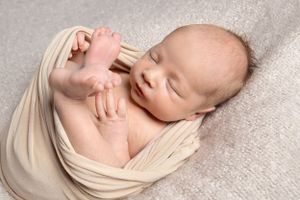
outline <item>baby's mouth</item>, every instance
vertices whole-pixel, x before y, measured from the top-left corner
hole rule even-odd
[[[136,89],[135,89],[137,94],[139,95],[137,96],[144,97],[144,94],[140,86],[136,83]]]

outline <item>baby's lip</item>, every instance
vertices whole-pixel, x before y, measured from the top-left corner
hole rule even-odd
[[[138,95],[142,97],[145,97],[144,93],[141,87],[136,83],[136,90]]]

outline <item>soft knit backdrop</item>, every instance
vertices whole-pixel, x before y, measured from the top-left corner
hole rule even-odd
[[[236,32],[247,35],[255,50],[259,66],[245,88],[229,102],[205,119],[204,123],[200,130],[201,138],[201,147],[188,163],[171,175],[155,184],[136,197],[127,198],[131,200],[170,199],[178,200],[185,199],[216,199],[220,200],[235,199],[279,199],[300,199],[300,60],[300,0],[242,0],[210,0],[174,0],[170,1],[146,0],[121,1],[113,0],[91,1],[55,0],[46,2],[37,0],[27,1],[13,1],[0,1],[0,99],[0,128],[1,132],[7,127],[13,111],[36,69],[47,46],[56,33],[65,28],[76,25],[91,27],[108,26],[122,34],[123,41],[145,50],[158,42],[167,34],[178,26],[193,23],[212,23],[226,27]],[[7,193],[0,187],[0,199],[10,199]]]

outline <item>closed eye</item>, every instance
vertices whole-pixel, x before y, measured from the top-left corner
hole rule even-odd
[[[154,61],[155,63],[159,63],[158,62],[153,56],[151,52],[152,51],[149,51],[149,55],[152,61]]]
[[[171,83],[168,79],[167,82],[167,84],[172,91],[173,93],[174,91],[177,95],[181,97],[181,96],[176,89]]]

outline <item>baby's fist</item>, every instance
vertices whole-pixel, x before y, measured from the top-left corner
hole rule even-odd
[[[70,58],[79,51],[82,52],[86,52],[88,49],[90,45],[90,42],[86,36],[84,32],[80,31],[78,32],[77,32],[74,40],[72,45],[72,49],[69,55],[69,59]]]

